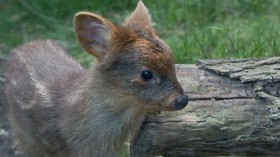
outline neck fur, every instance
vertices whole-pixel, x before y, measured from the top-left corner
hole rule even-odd
[[[75,91],[70,95],[76,96],[76,100],[72,99],[72,103],[70,103],[69,108],[65,110],[66,121],[63,122],[62,130],[69,140],[66,142],[74,147],[69,149],[73,151],[74,156],[81,156],[85,157],[89,156],[96,157],[117,156],[124,143],[130,135],[132,131],[140,126],[145,117],[145,112],[135,105],[128,102],[119,102],[115,95],[107,91],[102,91],[103,87],[99,87],[98,83],[92,84],[90,88],[87,86]],[[100,89],[98,90],[90,90],[92,89]],[[89,81],[93,80],[86,80]]]

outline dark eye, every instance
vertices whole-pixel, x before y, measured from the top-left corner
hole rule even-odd
[[[148,70],[144,70],[143,72],[142,70],[142,78],[145,80],[149,80],[153,78],[153,76],[152,72]]]

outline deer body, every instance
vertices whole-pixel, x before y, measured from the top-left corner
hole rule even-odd
[[[173,63],[171,51],[167,45],[155,35],[150,24],[150,18],[144,5],[140,1],[136,9],[121,26],[116,26],[109,21],[97,15],[85,12],[78,13],[75,18],[75,25],[77,36],[82,45],[89,54],[98,58],[87,71],[66,54],[65,50],[58,44],[49,40],[34,41],[19,47],[14,50],[7,64],[6,77],[6,93],[9,106],[11,124],[16,137],[19,141],[19,147],[25,156],[30,157],[46,156],[51,157],[66,157],[70,156],[77,157],[106,157],[117,156],[124,142],[128,138],[132,131],[140,126],[147,113],[168,110],[183,109],[187,103],[187,98],[177,80]]]

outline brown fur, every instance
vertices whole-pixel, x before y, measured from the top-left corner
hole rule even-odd
[[[133,130],[138,128],[147,113],[165,110],[174,110],[174,100],[184,93],[176,77],[171,49],[157,36],[151,25],[150,17],[147,10],[140,1],[135,10],[122,25],[116,26],[110,21],[92,13],[84,12],[78,13],[75,18],[75,27],[77,36],[81,44],[89,54],[95,56],[97,60],[87,72],[69,56],[61,46],[51,40],[34,41],[14,49],[7,64],[6,75],[7,80],[6,87],[6,93],[10,110],[10,119],[15,135],[19,141],[19,146],[24,155],[28,157],[75,157],[79,156],[86,157],[92,156],[101,157],[117,156],[124,142]],[[142,70],[152,70],[154,78],[145,82],[141,77]]]

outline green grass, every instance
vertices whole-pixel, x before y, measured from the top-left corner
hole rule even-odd
[[[155,0],[144,0],[152,15],[154,25],[158,33],[173,49],[176,63],[195,63],[196,59],[209,58],[240,58],[280,56],[280,42],[279,37],[280,1],[276,0],[198,0],[163,0],[159,1]],[[73,17],[75,13],[81,10],[91,11],[102,15],[112,20],[116,23],[120,23],[134,8],[138,0],[105,0],[101,1],[73,0],[69,1],[55,0],[16,0],[0,1],[0,12],[1,16],[0,29],[0,41],[1,47],[8,49],[12,48],[22,43],[37,39],[49,38],[61,41],[73,56],[87,66],[91,59],[80,47],[75,37],[73,29]]]

